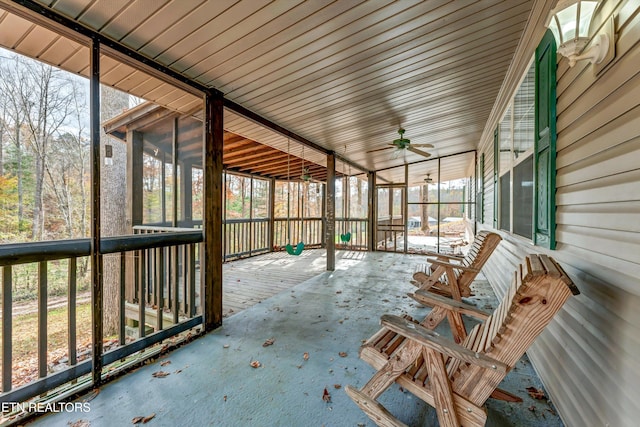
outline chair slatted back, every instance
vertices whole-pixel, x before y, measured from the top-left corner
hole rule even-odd
[[[462,261],[461,264],[466,267],[471,267],[480,271],[491,255],[502,239],[500,235],[486,230],[482,230],[476,234],[475,238],[469,250]],[[475,278],[477,273],[466,271],[460,273],[456,271],[458,282],[463,286],[468,287]]]
[[[572,294],[577,295],[578,291],[561,267],[552,259],[544,255],[527,256],[527,264],[516,272],[507,293],[498,307],[486,321],[473,328],[463,343],[464,346],[479,353],[484,353],[501,362],[513,367],[566,301]],[[452,390],[478,405],[482,405],[498,385],[505,375],[498,372],[491,372],[473,365],[463,364],[454,359],[449,362],[448,371],[452,380]]]

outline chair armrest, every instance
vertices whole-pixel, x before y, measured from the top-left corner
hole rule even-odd
[[[381,318],[381,324],[388,329],[415,341],[422,345],[437,351],[444,355],[458,359],[464,362],[476,365],[486,369],[504,373],[509,372],[509,366],[482,353],[474,352],[448,339],[442,337],[438,334],[426,328],[402,318],[398,316],[385,314]]]
[[[441,259],[448,259],[452,260],[461,261],[465,258],[461,255],[448,254],[444,254],[436,252],[429,251],[425,253],[425,255]]]
[[[479,269],[471,267],[464,266],[457,264],[450,263],[448,262],[430,258],[426,260],[428,261],[434,266],[439,267],[441,266],[445,268],[453,268],[464,271],[475,272],[479,272]]]
[[[408,295],[415,300],[423,304],[431,307],[435,307],[437,306],[453,312],[457,312],[474,317],[482,321],[486,320],[490,315],[490,314],[471,305],[435,294],[427,290],[418,289],[415,294],[409,293]]]

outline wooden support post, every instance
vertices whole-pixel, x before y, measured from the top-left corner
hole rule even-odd
[[[327,267],[327,271],[335,271],[335,153],[331,153],[327,155],[327,179],[326,190],[326,235]]]
[[[204,276],[202,281],[204,296],[202,303],[205,331],[211,331],[222,324],[222,283],[223,273],[222,269],[223,259],[222,242],[223,190],[223,99],[221,94],[216,92],[208,92],[205,97],[205,125],[203,151],[204,173],[204,192],[205,196],[203,218],[204,246],[204,253],[200,261],[204,263],[203,272]]]
[[[322,218],[327,218],[327,184],[322,184],[323,197],[322,198],[321,214]],[[321,223],[322,230],[321,231],[321,246],[326,249],[327,245],[327,224],[326,220]]]
[[[270,179],[269,204],[268,209],[269,225],[269,229],[268,246],[270,252],[274,250],[275,238],[275,203],[276,181],[275,177]]]
[[[12,265],[7,265],[2,268],[2,295],[1,299],[2,315],[2,323],[1,327],[2,335],[2,353],[1,351],[2,360],[0,363],[2,369],[1,389],[4,394],[12,389],[12,374],[13,370],[12,357],[12,324],[13,320],[12,313],[12,292],[13,288],[12,273]]]
[[[173,123],[172,148],[172,190],[172,227],[178,227],[178,179],[177,181],[178,168],[178,118],[174,118]]]
[[[94,39],[91,43],[90,66],[90,131],[91,149],[90,153],[91,159],[91,197],[92,201],[91,210],[91,252],[90,259],[91,263],[92,334],[92,378],[94,386],[99,386],[101,381],[103,342],[103,261],[100,249],[101,220],[100,216],[101,200],[100,184],[101,180],[100,134],[101,129],[100,124],[100,46],[98,41]]]
[[[376,228],[376,215],[375,202],[376,180],[376,176],[375,172],[368,172],[367,176],[368,180],[368,227],[367,231],[368,237],[368,251],[372,251],[372,252],[376,250],[376,234],[375,236]]]

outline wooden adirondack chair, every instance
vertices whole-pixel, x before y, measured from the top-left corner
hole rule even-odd
[[[463,297],[471,296],[471,284],[481,269],[502,239],[499,234],[483,230],[477,233],[470,249],[464,257],[434,253],[435,258],[428,258],[429,264],[423,267],[423,271],[414,272],[412,283],[421,289],[426,290],[459,300]]]
[[[404,426],[376,400],[394,381],[435,408],[441,426],[484,426],[487,415],[483,405],[503,379],[570,296],[579,293],[569,277],[553,259],[543,255],[531,255],[515,274],[509,290],[496,310],[490,316],[471,306],[420,290],[415,293],[418,298],[424,297],[429,304],[439,305],[455,312],[478,316],[485,321],[474,327],[461,345],[455,343],[410,319],[391,315],[382,316],[381,321],[383,328],[363,345],[359,356],[376,369],[376,374],[359,390],[351,386],[346,386],[346,392],[370,418],[380,426]]]
[[[498,234],[484,230],[477,234],[470,249],[465,257],[455,257],[448,255],[436,254],[437,258],[428,260],[431,264],[422,271],[414,272],[412,283],[422,291],[444,296],[460,301],[465,297],[471,296],[471,284],[502,239]],[[454,336],[455,342],[460,343],[466,336],[466,330],[460,316],[455,312],[448,311],[439,306],[434,306],[425,322],[425,326],[434,329],[447,316]],[[414,294],[408,295],[424,305],[424,300],[416,298]]]

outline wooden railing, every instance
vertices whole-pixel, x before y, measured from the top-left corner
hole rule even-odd
[[[350,218],[345,219],[343,218],[336,218],[336,247],[341,249],[358,250],[362,250],[366,251],[368,248],[368,220],[363,218],[356,219]],[[351,239],[347,242],[342,242],[339,237],[340,235],[347,234],[347,232],[351,233]]]
[[[284,248],[287,244],[291,244],[295,246],[298,242],[303,241],[306,248],[313,247],[322,247],[325,243],[323,222],[323,218],[276,218],[274,222],[274,249]]]
[[[118,308],[119,324],[116,336],[119,346],[100,355],[92,354],[81,362],[77,354],[77,259],[91,255],[91,239],[82,239],[0,245],[0,266],[2,270],[2,370],[0,402],[23,402],[36,396],[43,397],[49,391],[93,372],[95,357],[100,357],[103,367],[123,359],[150,346],[203,323],[196,291],[199,281],[196,263],[203,235],[201,230],[156,229],[152,232],[135,235],[101,238],[100,253],[118,257],[119,278],[117,282],[119,299]],[[38,380],[13,388],[13,292],[14,267],[24,264],[37,264],[37,355]],[[66,367],[53,373],[49,370],[47,341],[48,331],[48,266],[57,260],[68,260],[67,279],[67,341]],[[127,338],[127,322],[136,326],[138,339]],[[93,307],[92,325],[101,319],[103,309]],[[91,376],[86,376],[79,386],[91,386]],[[128,299],[121,297],[127,294],[127,288],[131,293]],[[131,312],[136,312],[136,318],[129,318]],[[107,369],[97,373],[106,375]],[[109,375],[116,372],[110,368]]]
[[[376,238],[376,250],[381,251],[390,251],[395,252],[400,251],[404,251],[404,246],[402,242],[405,232],[405,225],[401,217],[395,217],[393,218],[387,217],[377,219]]]
[[[262,254],[270,251],[269,242],[269,218],[261,218],[257,219],[228,219],[223,221],[224,227],[224,259],[225,261]]]

